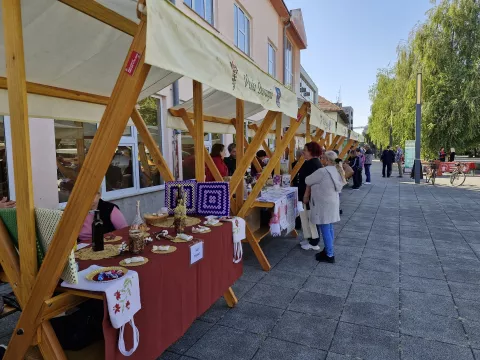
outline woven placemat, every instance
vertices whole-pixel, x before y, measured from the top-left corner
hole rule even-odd
[[[84,248],[75,252],[75,258],[82,260],[99,260],[113,257],[119,255],[119,247],[115,245],[106,244],[103,251],[99,251],[95,252],[91,247]]]
[[[121,236],[117,236],[113,237],[114,236],[110,237],[110,236],[108,237],[104,237],[104,243],[108,243],[117,242],[123,239]]]
[[[167,254],[175,252],[178,249],[174,246],[171,246],[171,244],[169,250],[165,251],[153,250],[152,248],[151,252],[157,254]]]
[[[119,262],[121,263],[118,263],[122,266],[129,267],[134,267],[143,265],[147,263],[148,263],[149,259],[143,256],[144,260],[143,262],[138,262],[127,264],[125,261],[125,259]]]
[[[193,231],[191,232],[194,234],[204,234],[209,233],[213,230],[209,229],[208,230],[208,231],[197,232]]]
[[[172,240],[171,241],[175,243],[185,243],[192,242],[193,240],[193,239],[189,241],[179,238],[175,237],[177,238],[175,238]]]
[[[216,227],[223,226],[223,223],[221,222],[218,223],[214,225],[204,223],[206,224],[203,225],[210,227]]]
[[[158,227],[164,227],[173,228],[174,226],[174,218],[172,217],[170,217],[158,223]],[[198,218],[192,217],[187,217],[186,220],[186,227],[194,226],[200,223],[202,221]]]

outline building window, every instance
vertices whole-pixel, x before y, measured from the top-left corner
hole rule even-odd
[[[314,98],[315,98],[315,94],[314,92],[306,82],[301,78],[300,81],[300,92],[303,97],[307,100],[313,102]]]
[[[236,5],[234,5],[234,29],[235,33],[234,35],[235,41],[235,45],[243,52],[248,55],[250,55],[250,21],[245,12]]]
[[[120,198],[124,196],[130,196],[149,191],[160,190],[163,182],[151,157],[135,127],[127,126],[113,156],[106,173],[102,187],[103,191],[103,198],[107,199]],[[97,129],[96,124],[78,122],[55,120],[56,157],[57,163],[57,179],[60,204],[67,202],[85,158],[88,153]],[[148,98],[140,102],[140,111],[150,131],[160,148],[162,143],[158,124],[156,99]]]
[[[273,77],[277,76],[276,75],[276,51],[272,44],[269,43],[268,46],[268,73]]]
[[[213,26],[213,0],[184,0],[184,3],[192,9],[199,15],[209,23]]]
[[[285,85],[291,89],[294,89],[293,72],[293,50],[292,45],[288,39],[285,39]]]

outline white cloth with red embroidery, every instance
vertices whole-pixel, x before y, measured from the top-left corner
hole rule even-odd
[[[274,203],[274,210],[269,224],[270,226],[270,232],[272,236],[280,236],[283,230],[284,232],[289,233],[295,229],[295,219],[298,215],[298,210],[297,206],[298,198],[298,189],[295,187],[283,187],[276,189],[272,187],[262,191],[262,196],[255,201],[264,202],[269,202]]]
[[[102,267],[94,264],[88,268],[78,273],[79,280],[77,284],[70,284],[62,281],[61,287],[91,291],[104,292],[106,296],[109,315],[113,327],[119,329],[118,349],[125,356],[130,356],[137,349],[139,342],[139,332],[134,322],[134,316],[141,308],[139,281],[138,272],[130,270],[121,278],[107,282],[98,282],[87,280],[86,275]],[[133,347],[129,350],[125,350],[124,333],[124,328],[127,324],[131,324],[133,331]]]
[[[232,232],[233,238],[234,250],[233,263],[239,263],[242,259],[243,255],[242,240],[246,239],[246,223],[244,219],[239,217],[235,216],[229,218],[225,217],[219,217],[212,215],[206,217],[206,219],[210,219],[214,218],[217,219],[221,219],[221,221],[228,221],[232,223]]]

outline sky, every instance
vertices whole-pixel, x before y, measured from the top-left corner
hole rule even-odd
[[[301,8],[306,29],[308,46],[306,50],[301,50],[301,64],[316,84],[320,95],[335,103],[339,95],[343,106],[352,106],[354,110],[354,127],[367,125],[370,112],[369,88],[375,83],[377,70],[394,64],[396,59],[396,49],[399,44],[406,41],[415,25],[426,20],[427,16],[426,12],[433,6],[429,0],[283,0],[289,9]]]

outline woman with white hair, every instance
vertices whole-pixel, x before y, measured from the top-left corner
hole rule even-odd
[[[339,209],[340,203],[339,198],[339,194],[346,183],[344,171],[341,162],[336,153],[332,151],[328,151],[321,157],[324,161],[325,167],[319,169],[305,179],[305,183],[311,188],[310,202],[310,221],[316,225],[318,230],[322,235],[324,243],[324,248],[321,252],[316,254],[317,261],[322,262],[335,263],[334,250],[334,232],[333,223],[340,221]]]

